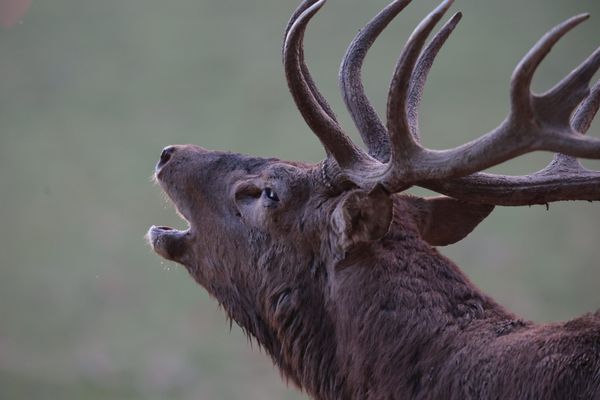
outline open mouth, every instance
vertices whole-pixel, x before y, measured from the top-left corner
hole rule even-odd
[[[171,261],[182,262],[182,259],[188,247],[190,232],[190,228],[183,230],[179,230],[166,226],[158,226],[152,225],[145,236],[155,252],[164,258]],[[160,173],[166,157],[164,153],[171,148],[167,148],[163,153],[154,173],[153,178],[154,182],[160,185],[165,192],[166,196],[172,199],[169,195],[167,189],[161,179]],[[182,214],[178,212],[182,219],[187,220]]]
[[[184,230],[177,230],[173,228],[164,226],[152,226],[147,233],[147,238],[154,251],[161,256],[166,259],[178,262],[181,262],[188,246],[187,245],[190,233],[190,229]]]
[[[147,233],[146,237],[155,252],[166,259],[183,264],[191,249],[192,237],[193,236],[190,221],[190,214],[186,207],[181,208],[181,204],[186,204],[186,201],[181,201],[180,187],[177,183],[185,178],[185,168],[181,167],[195,154],[207,151],[196,146],[186,145],[172,145],[164,148],[156,165],[152,180],[161,187],[168,200],[174,205],[178,215],[187,223],[188,229],[180,230],[165,226],[151,226]]]

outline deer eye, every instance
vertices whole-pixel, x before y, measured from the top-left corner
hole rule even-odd
[[[272,189],[267,187],[263,191],[265,196],[269,199],[273,201],[277,202],[279,201],[279,197],[277,195]]]

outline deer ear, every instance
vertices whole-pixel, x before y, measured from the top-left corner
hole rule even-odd
[[[333,214],[332,223],[335,232],[337,236],[336,241],[339,247],[345,252],[350,248],[360,243],[375,241],[381,239],[388,231],[392,220],[393,212],[393,203],[389,194],[379,185],[368,193],[361,190],[355,190],[345,195],[345,197],[338,205]]]
[[[414,207],[416,222],[422,238],[433,246],[443,246],[452,244],[461,240],[471,233],[476,226],[488,216],[495,207],[491,205],[477,204],[464,202],[450,197],[440,196],[441,197],[421,198],[414,197],[408,199]]]

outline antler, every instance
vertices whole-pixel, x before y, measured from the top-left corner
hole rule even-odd
[[[366,54],[376,39],[392,20],[409,4],[411,0],[398,0],[393,2],[376,16],[365,28],[360,31],[348,47],[340,68],[339,83],[343,99],[355,123],[364,142],[367,146],[370,155],[382,162],[387,162],[389,158],[389,138],[385,126],[379,117],[365,94],[361,78],[361,70]]]
[[[516,206],[538,204],[545,204],[550,202],[570,200],[600,200],[600,172],[587,169],[581,165],[577,159],[563,154],[556,154],[551,162],[543,169],[530,175],[520,176],[511,176],[482,173],[478,173],[462,178],[445,181],[422,182],[417,185],[463,200],[479,203],[508,206]],[[596,83],[589,96],[577,110],[572,120],[572,125],[578,132],[585,133],[589,128],[593,118],[600,106],[600,83]]]
[[[289,51],[284,55],[287,76],[304,82],[301,86],[290,83],[293,95],[303,115],[337,163],[325,162],[325,172],[334,183],[348,181],[367,189],[379,184],[391,192],[397,192],[416,184],[456,197],[493,204],[519,205],[570,199],[600,199],[597,173],[585,169],[571,157],[600,158],[600,140],[583,136],[600,104],[598,84],[590,95],[589,82],[600,66],[600,48],[548,93],[538,96],[531,93],[530,86],[535,70],[557,41],[574,27],[588,18],[587,14],[576,16],[560,24],[549,32],[532,48],[515,69],[511,83],[511,111],[499,127],[471,142],[453,149],[439,151],[427,149],[420,144],[417,112],[427,75],[437,54],[461,18],[461,13],[456,14],[438,33],[423,51],[427,38],[453,1],[446,0],[424,19],[414,31],[401,54],[392,79],[388,98],[387,130],[365,96],[360,76],[361,65],[371,44],[392,19],[408,4],[410,0],[396,0],[376,16],[353,40],[343,60],[340,72],[340,85],[345,102],[372,157],[353,145],[343,133],[310,78],[302,60],[302,35],[307,22],[323,4],[323,0],[304,2],[292,19],[286,39],[286,49],[294,48],[299,57],[294,60]],[[544,170],[526,177],[507,177],[476,172],[537,149],[562,153]],[[306,94],[323,117],[321,127],[311,121],[315,111],[304,108]],[[500,201],[494,193],[509,188],[516,192]],[[557,182],[567,178],[571,180],[569,188],[557,187]],[[335,134],[323,134],[323,126],[335,126]]]
[[[289,89],[300,112],[309,126],[318,137],[327,151],[328,156],[332,157],[342,169],[351,166],[357,162],[363,161],[366,155],[347,137],[339,125],[332,110],[318,90],[304,62],[303,40],[306,27],[309,21],[324,4],[326,0],[306,0],[296,9],[291,18],[286,29],[283,48],[283,62]]]

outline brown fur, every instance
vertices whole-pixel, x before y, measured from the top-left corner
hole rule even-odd
[[[175,147],[170,156],[157,167],[157,179],[191,227],[185,232],[153,227],[148,236],[158,254],[183,264],[198,283],[217,299],[229,316],[264,347],[284,376],[317,400],[350,399],[600,399],[600,312],[562,323],[540,325],[518,318],[480,291],[452,262],[437,252],[430,243],[449,243],[464,237],[492,208],[448,200],[427,200],[407,196],[364,193],[356,189],[339,193],[325,189],[318,166],[215,152],[189,145]],[[391,197],[394,217],[381,214]],[[437,225],[444,237],[431,233]],[[267,198],[274,191],[278,201]],[[381,236],[382,224],[389,227]]]

